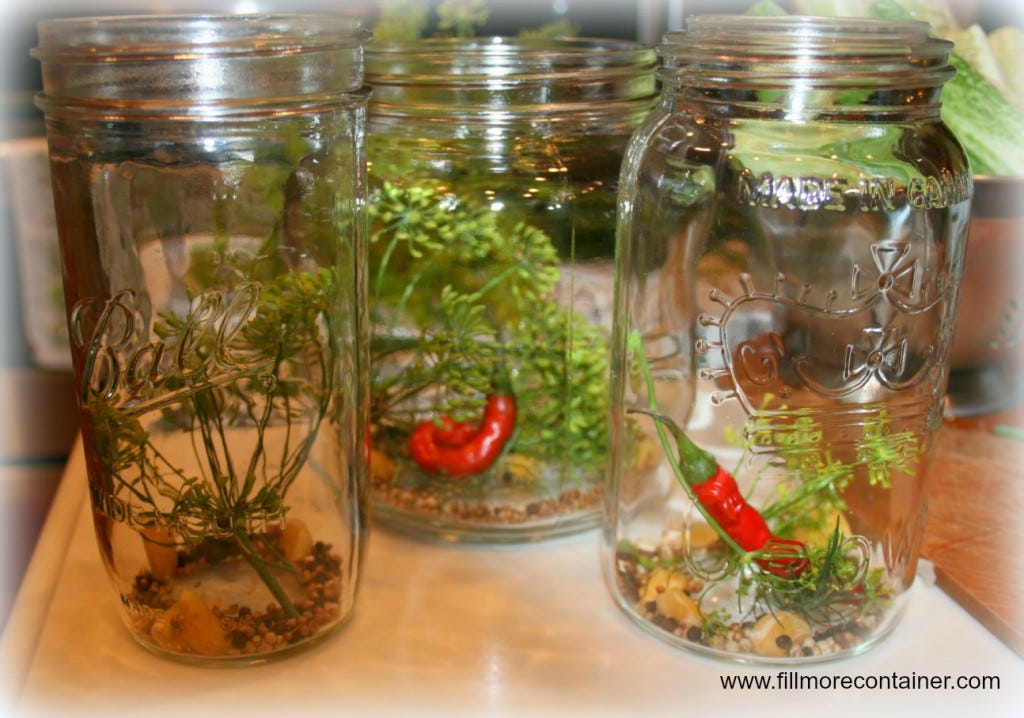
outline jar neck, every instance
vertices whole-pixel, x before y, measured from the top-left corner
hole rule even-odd
[[[362,52],[369,35],[357,19],[334,15],[286,13],[259,15],[144,15],[46,20],[39,23],[39,45],[31,52],[42,64],[43,90],[36,101],[48,114],[100,118],[151,118],[206,119],[231,115],[263,116],[349,102],[349,94],[364,100]]]
[[[365,58],[366,80],[375,89],[369,111],[371,122],[386,125],[396,121],[419,121],[439,128],[441,134],[451,134],[450,123],[458,123],[464,129],[513,127],[518,124],[621,124],[627,132],[649,112],[657,97],[655,74],[657,56],[653,49],[634,42],[592,39],[528,39],[493,37],[472,39],[428,39],[411,42],[368,46]]]
[[[685,30],[667,33],[658,48],[662,63],[658,75],[668,96],[721,105],[762,117],[794,120],[869,116],[937,118],[942,85],[956,74],[947,61],[953,43],[929,37],[926,22],[814,17],[767,17],[708,15],[689,18]]]

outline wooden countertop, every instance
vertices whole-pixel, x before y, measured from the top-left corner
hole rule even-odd
[[[970,419],[958,419],[945,422],[938,435],[929,499],[929,513],[921,554],[935,565],[936,584],[1020,656],[1024,657],[1024,405],[1013,409]]]

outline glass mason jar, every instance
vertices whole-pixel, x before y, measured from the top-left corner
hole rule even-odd
[[[372,349],[373,478],[376,519],[420,536],[460,542],[493,543],[538,540],[598,526],[607,460],[608,354],[614,274],[615,201],[619,169],[628,137],[655,104],[655,51],[635,43],[593,39],[537,40],[489,38],[428,41],[367,47],[366,78],[375,89],[368,120]]]
[[[631,141],[620,182],[619,246],[613,340],[612,453],[603,564],[608,585],[620,607],[647,630],[674,645],[743,661],[814,661],[863,650],[893,629],[914,578],[925,521],[929,461],[948,375],[948,356],[964,256],[972,182],[963,151],[939,119],[939,91],[952,74],[946,60],[952,44],[929,37],[925,23],[705,15],[663,38],[663,99]]]
[[[139,643],[162,655],[202,663],[252,663],[314,641],[344,623],[351,613],[362,565],[367,512],[368,316],[365,307],[365,104],[361,56],[367,33],[352,20],[327,16],[144,16],[44,21],[34,55],[42,62],[43,90],[38,99],[46,118],[71,346],[95,530],[104,561],[118,593],[122,617]]]

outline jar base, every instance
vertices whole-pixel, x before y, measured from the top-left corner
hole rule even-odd
[[[438,514],[434,515],[400,510],[376,497],[373,506],[374,521],[386,527],[416,538],[444,543],[475,545],[502,545],[525,544],[564,537],[596,529],[600,525],[601,517],[600,506],[590,512],[520,523],[481,523]]]
[[[855,644],[843,647],[839,650],[803,656],[765,656],[754,653],[715,647],[699,643],[659,625],[646,616],[640,614],[635,607],[627,603],[618,592],[613,590],[617,607],[646,632],[671,646],[721,661],[751,665],[786,665],[795,666],[836,661],[865,652],[889,636],[900,621],[905,611],[905,602],[889,611],[881,625],[875,628],[871,634]]]
[[[352,611],[333,624],[322,628],[315,634],[299,642],[289,644],[261,654],[207,656],[193,653],[171,651],[155,644],[128,626],[129,633],[136,642],[150,653],[160,658],[185,665],[231,669],[271,663],[310,649],[331,638],[341,631],[351,621]]]

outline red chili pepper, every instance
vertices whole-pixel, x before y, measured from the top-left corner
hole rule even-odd
[[[478,427],[474,422],[465,421],[457,422],[446,416],[442,416],[436,423],[436,428],[434,432],[434,439],[437,443],[452,447],[460,447],[464,445],[477,433]]]
[[[500,455],[514,428],[516,416],[516,401],[511,392],[502,390],[488,396],[485,408],[478,427],[469,422],[457,422],[444,415],[438,421],[430,420],[420,423],[411,434],[409,441],[409,449],[412,459],[427,473],[456,477],[477,474],[489,468]]]
[[[650,415],[669,428],[676,440],[680,468],[696,499],[718,526],[744,551],[761,553],[762,557],[755,559],[762,568],[782,577],[798,576],[808,566],[804,544],[798,541],[774,536],[760,512],[744,499],[735,480],[730,473],[721,467],[710,453],[700,448],[674,423],[664,418],[645,411],[639,411]]]
[[[765,557],[757,559],[757,563],[764,569],[781,576],[797,576],[807,567],[807,560],[803,555],[805,547],[800,541],[776,537],[772,534],[763,516],[743,498],[735,479],[720,466],[716,464],[716,472],[712,477],[702,482],[691,485],[696,498],[727,535],[731,537],[743,551],[766,553]]]

